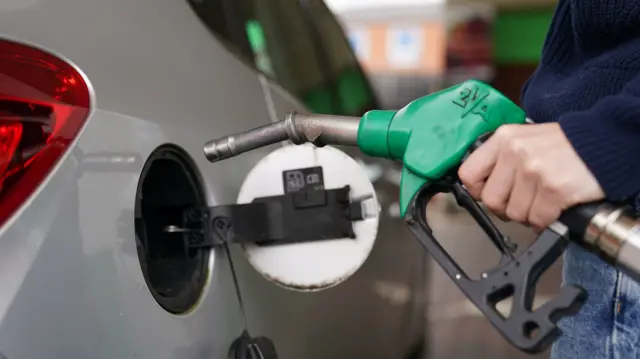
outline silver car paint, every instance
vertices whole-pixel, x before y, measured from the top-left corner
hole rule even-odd
[[[149,0],[3,0],[0,4],[0,35],[32,43],[68,58],[85,73],[95,92],[95,110],[76,144],[28,204],[0,232],[0,353],[10,359],[55,358],[227,358],[229,346],[242,330],[242,321],[227,260],[221,251],[212,256],[210,282],[196,310],[180,317],[165,312],[152,298],[143,279],[135,248],[133,214],[136,188],[144,160],[159,145],[172,142],[187,150],[196,162],[205,181],[210,205],[234,203],[241,181],[255,163],[273,148],[267,148],[212,165],[202,155],[202,145],[211,138],[260,125],[301,106],[275,84],[269,83],[240,61],[209,33],[184,0]],[[267,282],[249,266],[237,247],[234,251],[251,333],[273,338],[281,358],[397,358],[403,344],[398,342],[406,303],[390,303],[374,289],[384,280],[414,289],[409,270],[423,258],[414,249],[386,251],[379,243],[367,265],[349,281],[330,291],[313,294],[288,292]],[[106,158],[107,164],[82,163],[80,154],[97,154]],[[110,157],[122,160],[108,165]],[[408,333],[402,341],[414,338]]]

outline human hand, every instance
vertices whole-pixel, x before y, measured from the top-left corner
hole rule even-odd
[[[503,125],[481,146],[471,154],[459,169],[458,176],[473,198],[482,202],[495,214],[503,219],[516,221],[530,226],[538,232],[547,227],[559,218],[563,211],[575,205],[594,201],[604,198],[603,189],[577,154],[558,123],[547,124]]]

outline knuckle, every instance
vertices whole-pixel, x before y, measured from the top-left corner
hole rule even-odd
[[[525,175],[534,176],[538,176],[542,171],[542,167],[540,163],[540,162],[532,160],[528,161],[523,162],[523,170]]]
[[[542,180],[540,184],[542,192],[546,195],[553,198],[558,198],[563,192],[564,186],[562,182],[554,178],[548,177]]]
[[[528,147],[522,142],[513,139],[509,141],[509,150],[511,154],[521,159],[526,159],[530,157],[529,155],[529,151]]]
[[[510,138],[513,132],[513,125],[503,125],[499,127],[498,127],[494,133],[495,134],[493,135],[502,140],[505,140]]]

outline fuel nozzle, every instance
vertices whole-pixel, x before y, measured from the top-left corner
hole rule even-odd
[[[356,146],[360,117],[311,114],[304,114],[292,112],[287,115],[285,120],[256,128],[233,135],[227,136],[207,142],[204,147],[204,153],[209,162],[215,162],[232,157],[256,149],[288,140],[297,145],[311,143],[319,147],[331,145]]]

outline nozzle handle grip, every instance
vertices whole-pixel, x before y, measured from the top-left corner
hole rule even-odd
[[[585,233],[593,218],[607,203],[603,201],[596,202],[577,205],[568,209],[562,213],[558,221],[567,227],[571,234],[580,238],[584,237]],[[482,135],[471,144],[466,155],[463,159],[463,161],[467,159],[470,154],[477,149],[489,139],[494,132],[490,132]]]

